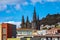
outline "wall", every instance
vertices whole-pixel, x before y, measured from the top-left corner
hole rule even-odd
[[[2,34],[2,35],[3,39],[2,37],[3,40],[6,39],[7,40],[7,38],[17,37],[16,36],[16,26],[12,24],[6,23],[2,23],[2,29],[6,28],[6,33],[4,29],[5,34]],[[14,35],[13,36],[13,34],[14,34]],[[6,37],[5,38],[5,36],[6,36]]]
[[[9,38],[6,40],[20,40],[20,38]]]
[[[16,33],[17,35],[16,29],[16,25],[12,25],[12,37],[16,38]]]
[[[58,29],[57,28],[53,28],[49,30],[47,30],[47,34],[56,34]]]
[[[15,37],[20,38],[23,36],[24,36],[24,37],[32,35],[32,30],[17,30],[17,36]],[[25,35],[26,35],[27,36],[25,36]]]
[[[7,24],[7,38],[11,38],[12,36],[12,25],[11,24]]]
[[[3,23],[2,24],[2,40],[7,40],[7,24]],[[4,31],[4,29],[5,29],[5,30]],[[4,34],[4,32],[5,32],[5,33]]]
[[[0,40],[2,40],[2,27],[0,23]]]

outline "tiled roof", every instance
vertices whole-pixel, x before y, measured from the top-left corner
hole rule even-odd
[[[30,29],[29,28],[17,28],[17,30],[33,30],[33,29],[30,28]],[[36,30],[34,29],[34,30]]]

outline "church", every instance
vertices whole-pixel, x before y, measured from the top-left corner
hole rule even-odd
[[[37,17],[35,8],[34,7],[33,19],[30,23],[29,19],[27,15],[26,21],[25,23],[24,16],[22,16],[22,19],[21,28],[25,28],[32,29],[40,30],[40,23],[39,16]]]

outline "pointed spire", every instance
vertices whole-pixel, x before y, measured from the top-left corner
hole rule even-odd
[[[28,15],[27,18],[26,23],[28,23],[29,22]]]
[[[30,28],[29,22],[30,24],[29,19],[27,15],[26,24],[26,28]]]
[[[24,16],[22,16],[22,24],[24,24],[25,23],[24,18]]]
[[[36,21],[36,11],[34,6],[34,12],[33,17],[33,21]]]
[[[21,28],[24,28],[25,23],[24,16],[22,16],[22,19]]]

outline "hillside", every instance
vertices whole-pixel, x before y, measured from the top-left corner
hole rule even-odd
[[[55,24],[58,22],[60,22],[60,14],[52,14],[54,15],[49,14],[45,17],[47,18],[42,18],[42,20],[40,20],[40,26],[42,24],[46,25],[46,24],[50,25]]]

